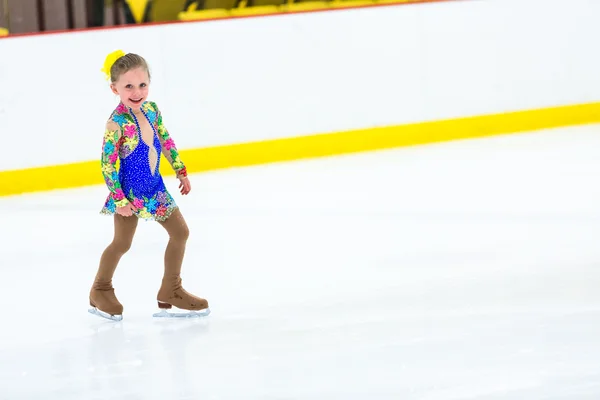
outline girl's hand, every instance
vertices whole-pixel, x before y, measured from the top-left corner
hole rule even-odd
[[[132,216],[134,211],[137,211],[137,208],[130,203],[129,202],[126,206],[122,207],[117,207],[117,209],[116,210],[118,214],[123,216],[128,217]]]
[[[180,183],[179,187],[182,195],[187,195],[191,190],[191,185],[189,180],[187,177],[184,177],[180,178]]]

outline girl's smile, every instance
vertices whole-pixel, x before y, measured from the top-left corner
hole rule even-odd
[[[147,71],[143,68],[135,68],[121,75],[118,80],[111,85],[112,92],[119,96],[122,103],[126,106],[133,109],[139,109],[146,100],[148,96],[149,88],[149,77]]]

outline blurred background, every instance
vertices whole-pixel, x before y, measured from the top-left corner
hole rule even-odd
[[[165,22],[188,18],[190,13],[195,13],[194,19],[202,19],[203,15],[210,17],[218,16],[222,12],[236,8],[257,7],[263,12],[280,5],[292,3],[308,3],[301,0],[150,0],[0,0],[0,35],[34,33],[52,30],[63,30],[153,22]]]

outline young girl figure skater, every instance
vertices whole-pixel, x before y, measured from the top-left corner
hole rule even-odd
[[[101,211],[104,215],[112,215],[114,219],[114,238],[101,255],[99,266],[89,297],[91,313],[114,320],[122,320],[123,307],[116,297],[112,282],[113,275],[122,256],[130,249],[139,219],[156,221],[166,229],[169,239],[164,256],[164,275],[157,296],[158,306],[162,311],[154,316],[188,316],[192,314],[205,315],[209,313],[208,302],[187,292],[183,289],[180,275],[189,231],[185,220],[175,201],[166,188],[159,170],[161,152],[176,173],[180,183],[179,187],[182,195],[187,195],[191,189],[185,166],[181,160],[174,142],[164,124],[160,110],[154,102],[147,101],[150,82],[149,68],[144,58],[136,54],[126,54],[119,50],[107,56],[103,70],[107,74],[112,92],[121,98],[118,105],[106,123],[101,158],[101,167],[105,182],[110,192]],[[191,312],[183,314],[170,314],[165,311],[174,307]],[[120,160],[120,169],[116,169],[116,161]]]

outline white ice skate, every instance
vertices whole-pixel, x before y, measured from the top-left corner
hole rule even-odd
[[[88,310],[89,313],[109,320],[116,321],[120,321],[124,318],[123,317],[122,315],[112,315],[97,309],[98,308],[94,307]]]
[[[167,303],[164,303],[159,301],[158,304],[160,312],[153,314],[153,317],[162,318],[194,318],[205,317],[210,314],[210,309],[206,308],[201,310],[181,310],[181,312],[171,312],[167,311],[173,308],[173,306]]]

